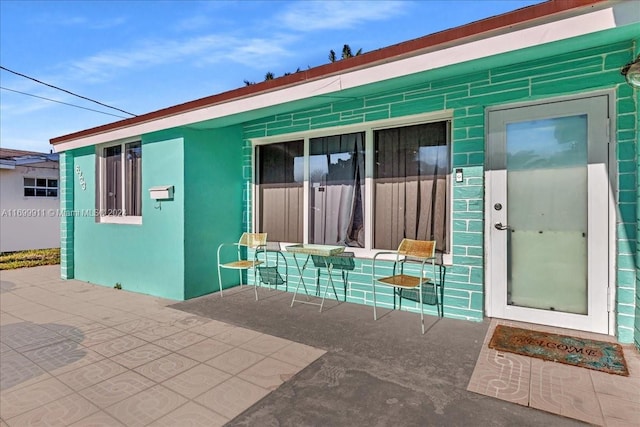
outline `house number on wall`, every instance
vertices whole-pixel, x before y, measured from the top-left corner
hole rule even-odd
[[[79,165],[76,165],[75,171],[79,178],[80,185],[83,191],[86,190],[86,183]]]

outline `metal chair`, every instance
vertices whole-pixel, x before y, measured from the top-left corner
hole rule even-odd
[[[410,239],[403,239],[396,251],[379,252],[374,256],[372,266],[372,279],[374,314],[374,320],[377,320],[376,299],[376,285],[382,285],[393,288],[394,292],[394,300],[396,290],[412,290],[417,291],[420,308],[420,314],[422,333],[425,334],[424,321],[423,292],[428,286],[435,296],[436,294],[435,251],[436,242]],[[394,254],[395,258],[393,266],[393,271],[391,276],[377,274],[376,267],[376,261],[380,255]],[[404,266],[407,261],[417,262],[416,266],[417,274],[404,274]],[[430,277],[427,277],[427,270],[431,270]],[[440,304],[436,295],[435,301]],[[396,273],[399,266],[399,274]],[[440,312],[439,306],[437,311]]]
[[[348,284],[348,272],[355,269],[355,254],[352,252],[343,252],[343,253],[330,257],[323,257],[312,255],[311,256],[313,263],[316,268],[316,295],[319,296],[320,288],[320,281],[322,270],[327,268],[325,267],[331,263],[333,274],[340,272],[343,283],[344,291],[344,301],[346,301]],[[334,292],[337,300],[338,298],[334,287]]]
[[[258,259],[260,253],[266,254],[266,249],[267,233],[248,233],[244,232],[238,243],[224,243],[220,244],[217,251],[218,273],[220,293],[221,297],[223,296],[223,291],[221,269],[233,269],[239,271],[240,285],[243,286],[243,270],[246,271],[253,268],[254,280],[254,288],[256,300],[258,300],[257,286],[256,267],[264,262]],[[224,248],[233,246],[237,247],[237,255],[232,257],[229,250]],[[249,249],[253,250],[253,259],[249,259]]]
[[[436,249],[435,262],[439,277],[435,284],[435,288],[431,286],[424,287],[422,292],[423,304],[431,305],[435,305],[437,309],[438,317],[444,317],[444,303],[443,299],[444,295],[444,288],[446,273],[446,266],[443,258],[444,254]],[[405,299],[410,300],[415,302],[419,302],[419,296],[416,290],[397,288],[394,293],[394,310],[396,306],[396,296],[398,297],[399,305],[398,304],[399,309],[402,309],[402,300]],[[406,260],[407,263],[420,261],[412,261],[409,257]]]
[[[286,292],[288,289],[288,264],[286,258],[282,252],[280,245],[280,242],[271,242],[267,241],[264,253],[265,257],[264,264],[257,267],[259,279],[260,283],[267,285],[271,289],[272,285],[277,291],[277,286],[284,284]],[[284,265],[284,271],[285,277],[283,278],[280,272],[280,265],[281,261]]]

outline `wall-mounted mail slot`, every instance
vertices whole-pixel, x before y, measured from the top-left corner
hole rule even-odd
[[[150,198],[156,200],[172,199],[174,191],[174,186],[157,186],[149,188]]]

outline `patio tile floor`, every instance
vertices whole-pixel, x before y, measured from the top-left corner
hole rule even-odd
[[[2,353],[0,368],[0,427],[25,427],[33,425],[90,426],[215,426],[224,424],[321,356],[325,351],[166,307],[176,302],[71,280],[60,280],[58,265],[2,272],[0,303],[0,349]]]

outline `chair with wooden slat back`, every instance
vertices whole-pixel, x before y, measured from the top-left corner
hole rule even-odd
[[[239,271],[240,285],[243,286],[242,272],[253,269],[254,279],[254,288],[256,300],[258,300],[257,286],[256,267],[264,262],[259,260],[259,253],[265,254],[267,238],[267,233],[249,233],[245,232],[241,236],[238,242],[230,243],[223,243],[219,245],[217,252],[219,287],[221,297],[223,296],[222,269],[233,269]],[[224,249],[227,247],[237,247],[237,254],[231,256],[231,251]],[[253,256],[251,260],[248,251],[249,249],[253,250]]]
[[[436,290],[435,255],[436,242],[410,239],[403,239],[396,251],[379,252],[373,257],[372,274],[373,302],[374,302],[374,320],[377,320],[376,295],[376,285],[381,285],[394,288],[394,294],[396,289],[401,290],[405,289],[417,291],[420,308],[420,313],[422,333],[425,333],[424,322],[423,295],[423,290],[425,286],[432,286],[435,294]],[[395,256],[392,275],[382,275],[377,273],[377,268],[380,269],[380,265],[376,266],[376,262],[380,255],[394,254]],[[406,261],[416,261],[420,267],[414,274],[405,274],[404,269],[404,265]],[[427,270],[431,270],[431,277],[427,277]],[[396,274],[398,264],[400,267],[400,273]]]

